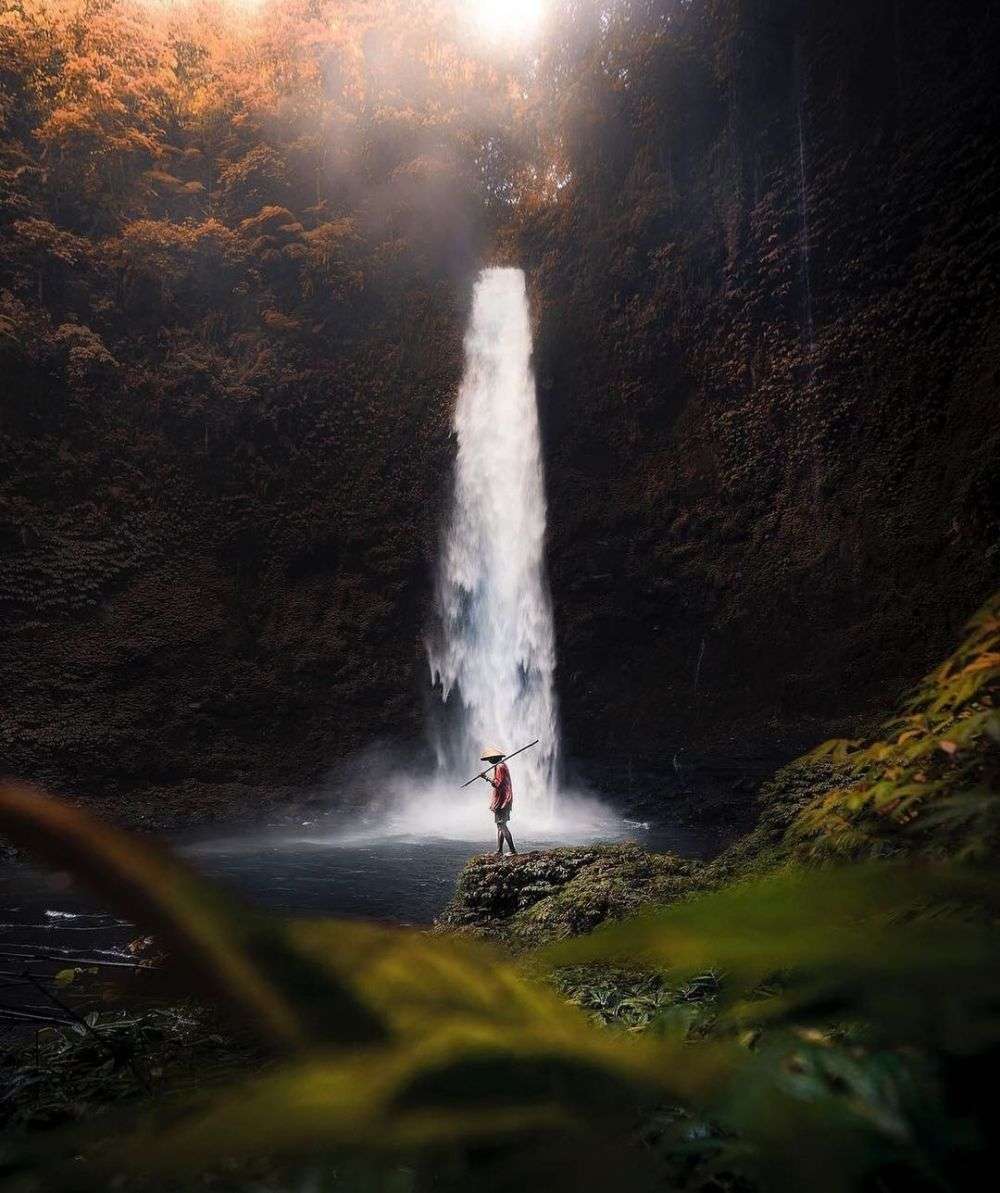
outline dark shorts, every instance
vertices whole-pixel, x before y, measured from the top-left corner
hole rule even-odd
[[[511,811],[508,807],[507,809],[497,810],[495,813],[495,822],[498,826],[507,824],[510,818]]]

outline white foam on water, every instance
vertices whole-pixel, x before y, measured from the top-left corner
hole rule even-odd
[[[306,826],[275,827],[248,834],[230,835],[181,844],[180,851],[188,856],[221,856],[292,850],[303,847],[355,848],[390,843],[465,842],[473,853],[495,849],[495,828],[489,806],[490,790],[484,782],[462,791],[445,779],[411,779],[399,774],[387,779],[382,802],[365,812],[335,814]],[[635,835],[636,824],[625,822],[589,794],[562,792],[551,816],[536,817],[517,800],[515,786],[515,802],[510,826],[516,843],[531,848],[620,840]]]

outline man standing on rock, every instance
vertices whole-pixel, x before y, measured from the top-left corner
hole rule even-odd
[[[489,809],[494,813],[497,830],[497,855],[502,856],[505,839],[511,855],[517,854],[508,825],[512,807],[513,797],[511,780],[509,770],[503,761],[503,752],[490,746],[482,755],[481,760],[493,764],[493,777],[481,776],[494,787]]]

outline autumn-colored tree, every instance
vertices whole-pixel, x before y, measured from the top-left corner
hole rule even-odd
[[[447,413],[457,379],[468,278],[508,209],[502,172],[520,167],[517,122],[530,63],[499,57],[464,36],[454,0],[267,0],[255,9],[220,0],[0,0],[0,442],[9,465],[0,475],[0,538],[15,545],[0,556],[0,610],[42,637],[5,637],[0,665],[19,674],[38,671],[41,695],[20,701],[0,731],[12,770],[100,783],[112,758],[117,775],[182,771],[206,744],[193,704],[171,694],[240,673],[247,701],[302,738],[293,766],[361,730],[352,713],[330,713],[337,683],[302,709],[302,651],[254,646],[270,619],[262,612],[288,584],[321,585],[329,615],[314,670],[375,691],[387,709],[402,690],[379,644],[378,622],[394,608],[403,660],[419,640],[414,615],[437,516],[437,486],[447,471]],[[49,705],[66,641],[93,663],[97,693]],[[255,729],[226,741],[221,771],[267,765],[265,735]],[[204,618],[208,642],[167,651],[160,663],[130,669],[121,652],[146,653],[139,639],[199,642]],[[123,710],[110,730],[102,719],[112,703]],[[177,629],[178,609],[191,610],[189,629]],[[319,623],[303,606],[307,640]],[[148,746],[154,708],[158,747]]]

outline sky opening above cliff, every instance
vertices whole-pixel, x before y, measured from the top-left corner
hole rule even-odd
[[[478,36],[495,43],[508,44],[533,40],[540,32],[545,12],[545,0],[466,0],[461,7],[466,19]]]

